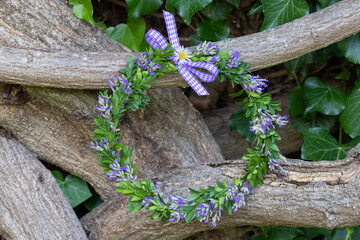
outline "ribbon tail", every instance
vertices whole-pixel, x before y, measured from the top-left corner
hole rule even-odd
[[[164,37],[157,31],[153,29],[150,29],[145,35],[145,39],[149,44],[151,46],[156,50],[159,48],[163,51],[166,47],[168,44],[168,43]]]
[[[202,80],[203,81],[208,82],[214,82],[219,72],[218,68],[213,64],[212,63],[200,62],[188,62],[186,65],[187,69]],[[210,72],[211,73],[206,73],[198,70],[194,68],[199,68],[204,69]]]
[[[170,43],[172,48],[176,49],[180,47],[180,44],[176,27],[174,16],[170,13],[164,10],[163,9],[163,13],[167,30],[169,38]]]
[[[182,65],[178,67],[178,71],[190,86],[199,96],[206,95],[210,95],[207,91],[202,85],[193,75],[185,66]]]

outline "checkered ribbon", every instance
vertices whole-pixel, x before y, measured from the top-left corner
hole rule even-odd
[[[204,62],[193,62],[189,61],[181,65],[174,61],[174,57],[169,58],[178,66],[178,71],[187,82],[194,90],[198,95],[210,95],[206,90],[201,84],[194,76],[195,75],[202,80],[206,82],[214,82],[219,71],[217,67],[213,64]],[[175,23],[174,16],[170,13],[166,11],[163,11],[164,16],[170,43],[171,43],[171,48],[178,49],[180,45]],[[150,29],[145,36],[146,41],[154,48],[164,50],[168,44],[165,38],[157,31],[153,29]],[[205,69],[211,73],[206,73],[196,69]]]

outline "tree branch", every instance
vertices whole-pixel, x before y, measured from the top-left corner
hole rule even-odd
[[[330,45],[360,31],[360,2],[356,0],[345,0],[329,7],[273,29],[262,32],[222,41],[218,43],[220,47],[239,51],[242,59],[246,62],[252,63],[250,70],[256,70],[272,66],[298,57],[305,54]],[[139,53],[111,52],[107,49],[94,52],[75,51],[67,49],[59,51],[34,49],[1,45],[0,50],[0,81],[6,83],[15,83],[23,85],[81,89],[98,89],[107,88],[107,78],[116,74],[118,70],[125,67],[128,56],[139,57]],[[163,87],[186,86],[185,81],[177,74],[170,74],[164,77],[160,77],[153,87]]]
[[[78,219],[65,196],[52,175],[28,149],[14,139],[6,139],[0,136],[0,220],[0,235],[4,236],[9,239],[87,239],[84,231]]]
[[[296,160],[290,160],[283,166],[288,174],[284,177],[271,174],[266,176],[264,185],[254,189],[252,193],[247,199],[247,205],[231,215],[223,212],[221,221],[219,221],[218,228],[225,228],[230,226],[253,225],[259,226],[270,225],[280,225],[306,227],[339,228],[360,225],[360,219],[360,193],[358,189],[360,182],[360,143],[356,148],[349,152],[348,157],[342,161],[326,162],[308,162]],[[140,239],[182,239],[203,231],[212,229],[211,225],[194,221],[188,225],[184,221],[177,224],[163,223],[159,220],[149,220],[150,212],[146,209],[133,214],[125,209],[127,201],[123,195],[117,198],[113,198],[82,218],[82,223],[85,229],[90,232],[89,239],[127,239],[131,240]],[[200,186],[215,185],[215,179],[226,179],[229,183],[233,177],[241,176],[247,165],[242,161],[228,161],[222,163],[205,166],[200,166],[178,169],[158,177],[162,180],[156,182],[161,183],[166,192],[183,196],[188,196],[188,187],[196,189]]]

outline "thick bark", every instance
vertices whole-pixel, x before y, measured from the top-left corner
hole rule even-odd
[[[213,135],[216,141],[219,145],[225,159],[230,160],[237,159],[241,159],[243,155],[247,153],[247,149],[249,146],[245,139],[240,136],[240,134],[235,131],[231,131],[229,125],[229,120],[232,113],[240,107],[235,104],[226,107],[213,110],[208,114],[205,114],[204,119],[210,131]],[[300,133],[297,132],[294,126],[289,123],[282,128],[278,128],[278,132],[282,139],[277,144],[282,153],[287,156],[300,150],[303,143],[303,138]],[[287,109],[286,99],[287,101],[287,94],[281,98],[283,99],[281,109]],[[285,110],[281,113],[284,115],[289,115]],[[255,141],[252,146],[255,147]],[[274,101],[278,101],[278,99],[274,99]]]
[[[48,86],[61,88],[96,89],[107,87],[106,79],[117,73],[118,69],[126,67],[127,56],[138,57],[139,53],[125,53],[119,46],[117,51],[109,52],[109,50],[117,48],[111,40],[106,39],[97,27],[92,28],[87,24],[81,24],[75,20],[68,8],[64,4],[55,2],[50,5],[41,0],[33,1],[40,6],[46,5],[46,10],[35,6],[25,8],[15,1],[6,1],[0,7],[0,15],[5,16],[0,22],[4,27],[0,29],[0,82],[37,86]],[[360,2],[356,0],[344,0],[327,8],[273,29],[237,38],[229,39],[219,42],[219,47],[239,51],[241,57],[244,61],[252,64],[250,69],[255,70],[264,68],[285,62],[334,43],[360,31]],[[154,87],[186,86],[185,82],[177,73],[160,78]],[[40,14],[31,15],[26,22],[39,23],[43,28],[40,33],[28,34],[26,27],[36,27],[23,25],[19,20],[24,18],[23,13],[29,11],[33,12],[37,10]],[[96,52],[92,52],[98,45],[92,44],[98,39],[100,44]],[[37,44],[41,44],[43,50],[40,50]],[[53,10],[53,14],[43,14],[48,13]],[[82,53],[78,50],[88,50]],[[14,33],[13,29],[20,29]],[[9,9],[13,10],[9,15]],[[65,22],[63,18],[70,20]],[[19,50],[19,44],[22,46]]]
[[[252,193],[247,199],[247,206],[230,215],[224,212],[217,228],[246,225],[280,225],[310,227],[339,228],[360,225],[360,193],[359,189],[360,183],[360,144],[350,152],[345,160],[332,162],[307,162],[296,160],[290,160],[284,166],[288,173],[285,177],[268,174],[265,179],[265,185],[255,188]],[[182,239],[203,231],[212,229],[211,225],[195,221],[188,224],[181,222],[177,224],[171,223],[163,223],[159,221],[149,219],[150,212],[143,210],[133,214],[125,209],[127,202],[126,197],[120,196],[103,204],[83,218],[82,222],[85,229],[90,232],[89,239]],[[194,188],[204,187],[215,184],[215,179],[224,179],[231,181],[232,177],[241,176],[247,165],[241,161],[229,161],[213,165],[177,169],[165,175],[159,176],[166,192],[175,193],[181,196],[188,196],[188,187]]]
[[[70,88],[98,89],[107,87],[106,79],[126,64],[125,59],[128,55],[137,56],[126,48],[108,39],[101,30],[75,18],[65,1],[30,0],[25,4],[16,0],[0,0],[0,81],[4,83],[19,83],[24,87],[5,85],[0,86],[0,125],[10,130],[20,141],[41,158],[89,182],[101,195],[106,202],[82,220],[92,239],[162,239],[181,238],[209,229],[208,225],[193,223],[185,226],[148,220],[146,212],[141,211],[133,216],[125,211],[126,199],[116,194],[112,182],[106,180],[91,151],[86,147],[92,136],[92,119],[96,114],[93,109],[97,93],[90,91],[29,87],[24,85]],[[156,89],[148,92],[153,101],[145,112],[128,113],[122,121],[123,141],[136,147],[134,158],[140,169],[139,176],[148,177],[164,186],[166,191],[186,195],[188,185],[195,187],[213,184],[215,178],[229,178],[242,175],[247,165],[241,161],[213,164],[223,160],[220,150],[200,116],[178,89]],[[293,160],[285,166],[289,173],[285,178],[267,175],[267,184],[255,190],[248,200],[248,206],[232,216],[225,216],[219,227],[255,224],[259,225],[276,224],[307,226],[340,227],[360,224],[357,210],[359,202],[358,187],[359,159],[357,149],[346,161],[311,163]],[[219,43],[223,47],[239,50],[244,60],[253,63],[252,69],[258,69],[291,59],[333,43],[359,31],[360,3],[355,0],[345,0],[333,6],[275,29]],[[183,85],[184,81],[176,75],[169,75],[159,81],[158,87]]]
[[[42,239],[46,240],[51,239],[87,239],[86,235],[78,219],[68,201],[65,197],[49,170],[44,167],[28,149],[14,139],[7,139],[0,136],[0,230],[0,234],[8,239]]]
[[[4,85],[0,90],[3,98],[0,102],[0,125],[7,129],[40,158],[69,172],[82,178],[93,186],[103,199],[108,199],[116,194],[113,185],[104,177],[104,173],[92,151],[87,147],[93,136],[92,132],[94,128],[93,119],[96,115],[95,107],[97,94],[92,92],[57,89],[27,87],[25,93],[20,87]],[[149,92],[151,103],[144,112],[130,113],[122,118],[120,128],[123,134],[122,140],[125,144],[137,147],[133,155],[133,159],[140,169],[147,169],[139,172],[141,177],[150,177],[180,167],[215,162],[223,158],[221,151],[200,115],[192,106],[180,90],[172,88],[173,89],[156,89]],[[9,103],[9,99],[18,99],[16,102]]]

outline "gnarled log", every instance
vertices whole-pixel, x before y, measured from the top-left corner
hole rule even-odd
[[[52,175],[28,149],[14,139],[7,139],[0,136],[0,234],[8,239],[87,239],[86,235],[78,219],[68,201]]]
[[[47,9],[40,9],[36,6],[32,8],[26,7],[6,1],[0,7],[0,15],[4,17],[0,21],[5,27],[0,28],[0,82],[37,86],[48,86],[62,88],[98,89],[107,87],[106,79],[117,73],[118,69],[126,67],[127,56],[139,57],[138,53],[125,53],[124,48],[118,47],[117,51],[110,53],[109,50],[116,49],[113,42],[104,39],[105,37],[98,28],[90,28],[88,24],[80,24],[62,2],[54,2],[50,5],[39,0],[34,4],[47,5]],[[251,63],[250,70],[256,70],[279,64],[332,44],[360,31],[360,2],[356,0],[345,0],[329,7],[273,29],[262,32],[217,42],[220,47],[239,51],[241,58],[245,61]],[[186,86],[185,82],[177,73],[160,78],[154,87]],[[16,25],[28,10],[38,11],[39,15],[33,15],[26,22],[34,23],[30,28],[42,30],[34,34],[29,34],[24,26]],[[97,38],[99,38],[99,50],[94,51]],[[81,28],[81,34],[77,34],[76,27]],[[55,11],[47,16],[41,13]],[[38,46],[39,42],[44,49],[40,50]],[[19,29],[16,33],[12,33],[12,29]],[[11,37],[16,40],[9,41],[9,32]],[[43,18],[48,20],[45,26]],[[45,28],[38,28],[37,23]],[[63,21],[64,17],[70,21]],[[56,37],[59,41],[55,44]],[[61,14],[55,14],[60,10]],[[87,50],[86,52],[78,50]]]
[[[217,223],[219,229],[231,226],[252,225],[262,226],[267,225],[278,225],[331,228],[339,228],[360,225],[360,219],[360,143],[356,148],[349,152],[347,158],[341,161],[327,162],[306,162],[298,160],[290,160],[283,166],[287,172],[286,176],[267,175],[263,186],[253,189],[252,193],[247,199],[247,205],[231,215],[224,212],[221,221]],[[211,225],[194,221],[189,224],[182,222],[177,224],[173,223],[150,220],[148,210],[141,210],[134,214],[126,210],[127,199],[123,195],[106,202],[90,213],[82,218],[82,224],[89,233],[89,239],[167,239],[182,239],[203,231],[212,229]],[[215,184],[215,179],[226,179],[229,183],[233,177],[237,177],[244,173],[247,164],[242,161],[228,161],[222,163],[178,169],[158,177],[166,192],[175,193],[181,196],[188,196],[188,187],[196,188]]]
[[[186,226],[147,220],[143,210],[132,216],[125,209],[126,199],[115,195],[112,182],[105,179],[91,152],[86,146],[91,137],[92,119],[95,113],[91,106],[95,105],[96,96],[95,92],[25,87],[25,91],[13,86],[2,86],[3,97],[0,101],[0,125],[10,129],[17,138],[35,153],[45,160],[89,181],[106,201],[82,220],[92,239],[108,238],[157,239],[182,238],[210,228],[209,226],[194,222]],[[65,1],[30,0],[25,6],[21,1],[3,0],[0,6],[0,81],[4,83],[16,83],[35,86],[52,86],[60,88],[97,89],[107,87],[106,79],[126,64],[125,57],[138,55],[107,38],[103,31],[75,18]],[[129,113],[123,121],[124,142],[136,145],[139,150],[134,156],[143,177],[156,176],[151,179],[162,184],[166,191],[185,194],[188,186],[196,187],[202,185],[213,184],[215,178],[228,178],[241,175],[246,166],[242,161],[229,162],[216,165],[210,163],[223,160],[219,149],[200,116],[190,105],[178,90],[158,89],[149,92],[154,102],[144,113]],[[257,225],[274,224],[305,226],[341,227],[359,224],[358,209],[359,202],[358,189],[358,156],[353,155],[344,161],[313,163],[291,160],[285,167],[289,172],[286,178],[267,175],[267,184],[255,190],[248,200],[248,205],[238,214],[224,217],[219,227],[253,224]],[[356,0],[345,0],[328,8],[274,29],[235,39],[219,42],[220,46],[240,51],[244,60],[253,63],[252,69],[257,69],[283,62],[333,43],[359,31],[360,3]],[[180,85],[185,82],[173,74],[160,79],[157,87]],[[180,147],[187,142],[186,149]],[[188,136],[194,136],[189,142]],[[313,173],[312,169],[320,173]]]
[[[17,87],[12,85],[13,90],[9,89],[9,85],[3,85],[0,90],[3,100],[0,99],[0,125],[7,129],[40,158],[69,172],[80,177],[91,184],[103,199],[108,199],[115,195],[114,187],[105,177],[102,169],[88,146],[93,136],[93,119],[96,115],[95,109],[97,94],[92,92],[57,89],[27,87],[25,92]],[[120,128],[123,134],[122,141],[129,146],[136,146],[133,156],[134,163],[147,171],[140,171],[141,177],[150,177],[179,167],[216,162],[223,158],[221,151],[200,115],[192,106],[182,92],[175,88],[168,89],[155,89],[148,92],[152,100],[144,112],[130,113],[121,119]],[[8,99],[13,99],[8,95],[15,92],[24,98],[10,104]]]

